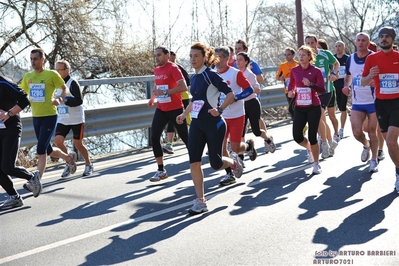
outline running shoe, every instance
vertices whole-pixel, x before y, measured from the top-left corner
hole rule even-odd
[[[338,143],[340,140],[341,139],[339,135],[334,135],[333,138],[334,141]]]
[[[314,163],[314,158],[312,152],[309,150],[307,150],[307,158],[309,163]]]
[[[319,146],[321,149],[322,145],[322,137],[319,135],[317,139],[318,141]]]
[[[276,149],[276,146],[274,142],[273,136],[269,136],[270,141],[272,141],[268,144],[269,146],[269,151],[272,153],[274,153]]]
[[[313,167],[312,174],[317,175],[317,174],[321,174],[322,171],[321,168],[320,164],[318,162],[314,162],[313,165]]]
[[[31,173],[33,173],[33,177],[26,183],[29,183],[29,189],[33,194],[34,197],[38,197],[42,191],[42,185],[40,179],[40,172],[37,170],[36,170]]]
[[[187,211],[191,214],[199,214],[203,212],[207,212],[208,210],[206,200],[204,201],[199,200],[198,198],[194,200],[194,202],[193,206]]]
[[[70,161],[68,163],[70,174],[74,174],[76,172],[77,168],[76,162],[77,160],[77,154],[74,152],[72,152],[68,154],[70,158]]]
[[[396,178],[395,187],[396,192],[399,193],[399,174],[396,174]]]
[[[368,161],[368,160],[370,157],[370,147],[368,147],[364,146],[363,149],[361,156],[361,161],[364,162]]]
[[[162,145],[163,152],[167,153],[168,154],[174,154],[174,150],[172,144],[173,143],[169,143],[165,144],[163,147]]]
[[[157,182],[161,180],[163,180],[167,178],[168,178],[167,172],[165,170],[163,171],[157,171],[154,175],[154,176],[150,178],[150,181],[153,182]]]
[[[378,150],[378,154],[377,157],[378,161],[380,161],[384,160],[385,156],[384,152],[382,151],[384,150]]]
[[[71,174],[70,172],[70,168],[68,164],[66,164],[63,172],[61,175],[61,177],[67,177]]]
[[[339,133],[338,131],[339,137],[341,139],[343,139],[344,135],[344,129],[343,128],[339,129]]]
[[[231,152],[230,155],[230,159],[231,157],[234,161],[234,165],[231,168],[235,177],[238,178],[240,178],[242,176],[243,170],[242,162],[241,160],[235,152]]]
[[[254,145],[255,145],[253,140],[251,139],[247,140],[246,142],[248,145],[248,149],[247,153],[251,161],[254,161],[257,157],[257,152]]]
[[[323,155],[321,155],[323,159],[325,159],[329,157],[330,155],[330,147],[327,142],[323,142],[321,146],[322,154]]]
[[[334,141],[333,139],[330,143],[329,141],[329,155],[330,157],[334,156],[335,152],[335,148],[338,146],[338,142]]]
[[[225,186],[230,185],[236,183],[236,180],[233,174],[229,174],[227,173],[220,181],[220,185]]]
[[[374,173],[378,172],[378,163],[376,159],[371,159],[370,162],[369,171],[370,173]]]
[[[23,206],[23,202],[22,197],[18,196],[20,195],[15,195],[13,196],[9,196],[5,201],[0,204],[0,209],[9,209],[17,207],[19,207]]]
[[[86,164],[85,169],[82,176],[91,176],[89,175],[93,174],[94,168],[93,164],[89,164],[91,165],[87,165]]]
[[[264,140],[264,150],[265,154],[268,154],[270,150],[269,144],[268,144],[266,140]]]

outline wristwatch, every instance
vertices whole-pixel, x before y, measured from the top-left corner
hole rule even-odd
[[[337,73],[333,71],[330,73],[334,75],[337,76]]]
[[[14,116],[14,115],[10,110],[9,112],[8,110],[7,115],[10,117]]]
[[[223,109],[219,106],[216,108],[219,113],[222,114],[223,113]]]

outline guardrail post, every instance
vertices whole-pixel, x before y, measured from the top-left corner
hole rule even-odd
[[[150,99],[152,96],[152,91],[154,87],[154,81],[146,81],[146,93],[147,99]],[[148,147],[150,147],[152,146],[151,137],[151,128],[150,126],[147,130],[148,142]]]

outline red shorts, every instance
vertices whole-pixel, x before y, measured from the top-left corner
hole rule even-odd
[[[245,115],[242,116],[237,118],[229,119],[225,119],[227,127],[226,132],[226,139],[229,138],[230,140],[230,142],[241,142],[242,134],[244,128],[245,116]]]

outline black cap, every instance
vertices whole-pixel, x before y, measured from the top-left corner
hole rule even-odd
[[[395,40],[396,36],[396,33],[394,28],[388,26],[384,26],[384,27],[380,29],[379,34],[380,37],[382,34],[386,34],[390,36]]]

